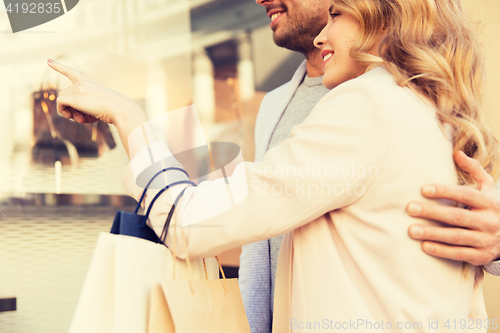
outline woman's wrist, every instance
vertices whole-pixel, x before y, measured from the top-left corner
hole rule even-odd
[[[136,102],[130,101],[130,103],[122,104],[119,108],[115,113],[115,117],[112,121],[118,131],[123,145],[131,160],[135,154],[135,152],[138,150],[133,147],[129,147],[129,138],[131,133],[145,123],[148,122],[148,118],[146,116],[144,112]]]
[[[139,119],[143,114],[145,118],[144,112],[136,102],[118,93],[118,96],[114,96],[110,101],[111,112],[109,113],[110,117],[111,123],[116,126],[121,126],[126,123],[132,121],[136,118]]]

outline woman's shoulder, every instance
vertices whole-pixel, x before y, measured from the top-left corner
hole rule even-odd
[[[312,113],[319,113],[334,109],[336,113],[345,110],[351,113],[354,108],[364,112],[372,112],[376,109],[384,109],[388,101],[393,101],[398,96],[397,91],[398,86],[389,71],[381,67],[377,67],[356,78],[345,82],[339,85],[326,94],[317,104]]]
[[[400,87],[390,72],[383,67],[379,66],[354,79],[345,82],[336,87],[326,94],[318,103],[316,108],[321,109],[340,109],[344,108],[352,110],[353,107],[361,108],[367,111],[376,111],[380,114],[386,111],[392,112],[395,109],[399,110],[406,109],[411,106],[428,109],[432,107],[415,94],[412,90],[407,87]]]
[[[337,86],[324,96],[325,101],[340,96],[346,92],[357,92],[373,97],[378,97],[376,93],[372,96],[371,92],[380,92],[383,90],[392,90],[398,87],[391,73],[383,67],[377,67],[363,74],[356,78],[347,81]]]

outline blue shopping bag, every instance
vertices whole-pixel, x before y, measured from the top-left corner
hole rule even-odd
[[[170,222],[177,204],[184,191],[181,192],[175,201],[166,220],[161,237],[159,237],[154,230],[147,225],[147,221],[153,205],[160,195],[168,189],[173,186],[181,184],[190,184],[196,187],[196,184],[189,180],[181,180],[167,185],[158,192],[151,202],[147,210],[145,215],[139,215],[138,212],[141,207],[141,204],[149,187],[156,177],[166,171],[175,170],[182,172],[189,178],[188,173],[183,169],[175,167],[169,167],[161,170],[154,175],[148,183],[145,188],[134,212],[134,213],[119,211],[116,214],[111,228],[110,233],[114,234],[130,236],[136,237],[158,243],[164,244],[164,243]]]

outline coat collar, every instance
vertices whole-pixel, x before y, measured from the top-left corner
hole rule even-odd
[[[301,84],[307,71],[306,66],[306,61],[304,60],[299,66],[295,72],[291,80],[284,86],[276,89],[282,88],[284,90],[279,94],[271,96],[272,92],[268,94],[272,100],[267,104],[270,105],[261,111],[267,112],[266,117],[266,122],[262,125],[266,128],[262,133],[262,139],[260,139],[261,144],[256,148],[255,161],[261,161],[267,150],[273,133],[282,115],[286,109],[300,84]]]

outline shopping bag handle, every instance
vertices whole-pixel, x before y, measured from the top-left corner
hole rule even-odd
[[[141,227],[146,226],[149,215],[153,206],[156,201],[160,196],[162,194],[171,187],[176,185],[185,184],[190,184],[194,186],[196,186],[197,185],[193,182],[189,180],[184,180],[182,181],[178,181],[170,184],[166,186],[157,193],[149,205],[146,213],[141,223]],[[174,205],[179,201],[177,199]],[[182,193],[186,190],[184,189],[183,189]]]
[[[161,234],[159,238],[162,243],[165,244],[166,238],[171,221],[175,211],[175,209],[180,199],[184,194],[186,190],[189,187],[186,187],[180,192],[172,206],[170,210],[165,223]],[[197,184],[193,185],[196,186],[196,185]]]
[[[218,266],[224,281],[224,292],[226,296],[227,294],[227,283],[225,274],[221,264],[220,263],[219,259],[216,255],[215,258],[217,260]],[[208,280],[208,276],[206,267],[205,258],[203,258],[203,262],[204,266],[206,280]]]
[[[161,234],[159,239],[166,247],[166,238],[171,221],[175,212],[175,208],[177,205],[180,199],[184,194],[187,188],[187,187],[180,192],[175,201],[168,215]],[[186,254],[186,260],[188,267],[189,275],[192,276],[192,272],[187,247],[187,243],[182,227],[181,228],[181,234],[183,238],[183,243],[185,248]],[[225,274],[218,258],[219,257],[215,256],[222,276],[224,281],[224,292],[227,296],[227,283]],[[174,246],[173,250],[174,258],[176,255],[176,247],[175,249],[176,241],[176,229],[174,224]],[[208,276],[206,268],[205,259],[203,258],[205,277],[208,281]],[[175,280],[175,259],[173,262],[173,277]],[[191,292],[193,293],[192,288],[190,284]],[[196,187],[196,183],[194,186]]]
[[[176,167],[168,167],[170,168],[165,168],[157,172],[150,180],[147,184],[143,192],[134,212],[134,214],[137,214],[141,206],[141,204],[145,196],[146,192],[153,181],[161,174],[167,171],[174,170],[180,171],[181,172],[185,174],[188,178],[189,180],[189,175],[184,169]]]

